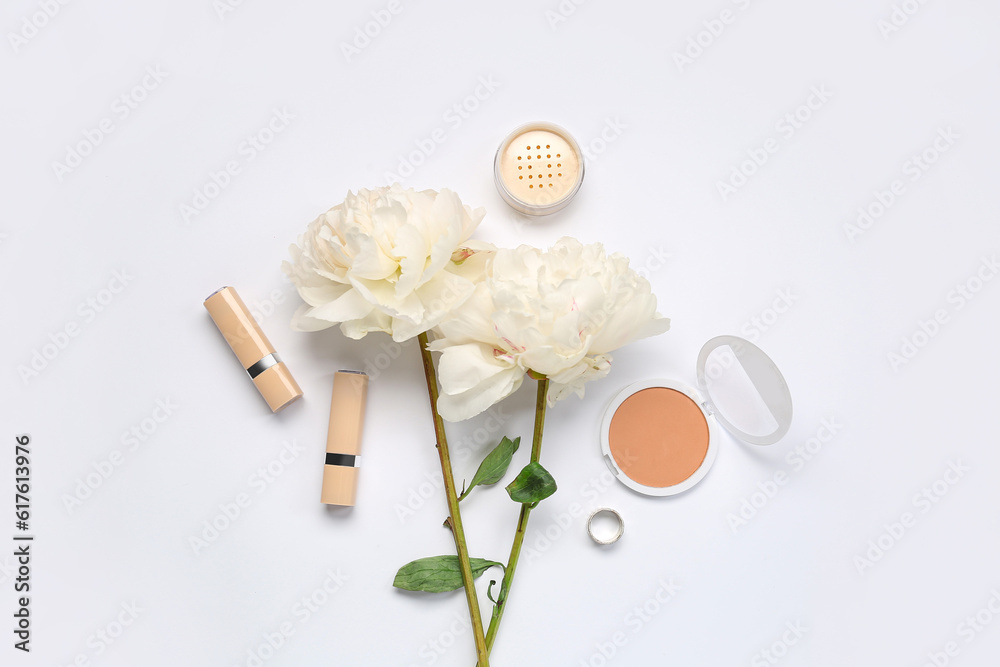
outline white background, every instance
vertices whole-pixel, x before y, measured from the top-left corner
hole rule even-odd
[[[32,653],[12,649],[13,558],[0,554],[4,665],[250,665],[265,636],[289,621],[295,632],[263,665],[471,665],[475,658],[461,594],[428,599],[391,588],[396,567],[416,557],[451,552],[442,492],[430,484],[438,463],[415,342],[396,350],[381,336],[349,342],[336,329],[305,335],[288,329],[298,298],[279,270],[288,246],[316,215],[341,201],[348,189],[385,184],[403,161],[420,164],[402,182],[418,188],[450,188],[488,213],[476,236],[498,244],[546,246],[564,234],[604,243],[646,269],[673,330],[618,352],[611,376],[551,410],[543,457],[561,489],[534,512],[493,665],[770,665],[758,652],[776,643],[782,666],[922,665],[954,640],[952,665],[993,666],[1000,651],[1000,617],[970,635],[962,625],[1000,591],[996,428],[1000,281],[977,283],[980,266],[1000,250],[997,195],[1000,8],[984,0],[907,2],[912,15],[891,33],[892,1],[654,3],[597,1],[556,3],[402,2],[399,13],[355,54],[344,50],[387,3],[243,2],[229,12],[203,2],[69,2],[46,20],[37,1],[16,0],[2,9],[0,285],[2,332],[3,541],[12,538],[13,437],[30,432],[33,450]],[[679,498],[651,499],[603,482],[597,431],[605,404],[625,384],[657,376],[693,383],[696,352],[712,335],[752,331],[785,372],[796,402],[795,426],[784,442],[764,450],[723,435],[716,467],[698,487]],[[590,153],[585,184],[571,208],[542,222],[522,220],[503,204],[492,183],[492,154],[509,130],[533,119],[567,126]],[[356,509],[336,512],[318,503],[333,371],[382,366],[370,387],[362,484]],[[250,383],[200,304],[225,283],[237,287],[305,390],[305,400],[274,417]],[[506,561],[518,509],[499,486],[473,495],[463,506],[472,554]],[[461,478],[501,434],[530,436],[532,385],[502,404],[503,427],[486,434],[486,416],[449,428]],[[582,518],[564,519],[572,504],[616,507],[626,519],[626,536],[609,550],[590,544]],[[189,540],[242,492],[253,501],[230,526],[196,554]],[[718,187],[770,138],[779,149],[725,200]],[[780,470],[789,480],[737,531],[730,517]],[[896,179],[902,192],[860,236],[844,229]],[[252,478],[293,439],[303,451],[260,494]],[[295,116],[252,161],[240,145],[267,127],[277,108]],[[818,433],[824,418],[842,426],[799,471],[788,457]],[[294,606],[324,585],[329,570],[347,579],[306,621]],[[57,166],[107,117],[114,129],[69,172]],[[969,470],[930,506],[913,498],[942,478],[952,461]],[[123,462],[78,505],[69,499],[117,449]],[[95,633],[112,630],[124,602],[143,611],[109,646]],[[230,160],[240,169],[224,189],[207,187]],[[907,511],[916,521],[899,539],[882,534]],[[904,337],[922,347],[895,369],[887,355],[902,352]],[[878,540],[892,548],[869,567],[858,563]],[[133,426],[152,432],[133,451],[121,439]],[[440,127],[445,138],[428,157],[414,152]],[[926,151],[937,160],[912,181],[913,157]],[[780,646],[788,622],[806,629],[794,646]],[[663,606],[655,594],[671,577],[681,590]],[[934,139],[949,127],[957,139],[935,157]],[[805,119],[790,137],[778,124],[796,111]],[[158,399],[178,406],[151,430]],[[197,215],[181,214],[205,190],[213,197]],[[768,311],[783,291],[794,296],[783,315]],[[946,317],[930,337],[920,331],[939,309]],[[619,631],[626,640],[609,660],[601,654]],[[116,295],[105,289],[124,270],[128,285]],[[959,308],[957,284],[980,290]],[[145,98],[123,118],[121,96]]]

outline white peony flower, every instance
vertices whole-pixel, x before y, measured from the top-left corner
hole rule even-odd
[[[628,258],[618,253],[607,256],[601,243],[585,245],[572,238],[562,238],[548,252],[527,246],[500,250],[486,259],[486,276],[459,311],[436,327],[437,338],[429,347],[442,352],[439,367],[441,390],[438,405],[441,416],[450,421],[460,421],[480,413],[518,389],[528,371],[550,378],[548,400],[550,405],[572,393],[583,396],[585,383],[608,375],[612,358],[609,353],[633,341],[668,331],[670,321],[656,312],[656,300],[648,281],[629,268]]]
[[[470,296],[486,259],[474,257],[487,245],[466,242],[485,214],[483,210],[463,206],[458,196],[449,190],[419,192],[396,185],[348,194],[345,201],[318,217],[290,250],[292,261],[283,263],[282,269],[290,277],[305,303],[293,317],[292,328],[304,331],[317,331],[339,323],[344,334],[357,340],[373,330],[390,333],[395,341],[403,342],[435,326]]]

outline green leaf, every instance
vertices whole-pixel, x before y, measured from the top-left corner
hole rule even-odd
[[[410,562],[399,569],[394,579],[393,586],[404,590],[436,593],[457,590],[463,586],[458,557],[454,554],[445,556],[427,557]],[[498,562],[471,557],[470,562],[473,578],[478,578],[490,567],[503,565]]]
[[[557,489],[556,482],[548,471],[537,462],[531,462],[521,471],[512,483],[505,488],[513,501],[520,503],[536,503],[552,495]]]
[[[511,462],[514,453],[519,449],[520,437],[511,440],[505,436],[495,448],[485,457],[475,474],[469,487],[463,491],[459,501],[463,500],[477,485],[493,485],[500,481],[507,471]]]

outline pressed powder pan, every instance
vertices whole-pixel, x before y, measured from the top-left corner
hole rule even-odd
[[[653,386],[636,390],[624,400],[615,412],[611,420],[608,440],[612,456],[624,474],[641,485],[658,488],[673,487],[692,477],[702,465],[709,453],[710,438],[708,422],[698,405],[683,392],[664,386]]]
[[[669,496],[688,490],[704,478],[717,456],[719,423],[743,442],[761,445],[775,444],[789,431],[792,418],[792,403],[787,384],[774,362],[755,345],[739,337],[721,336],[711,340],[702,348],[697,365],[699,390],[672,380],[647,380],[628,386],[613,399],[603,418],[600,435],[605,462],[622,483],[640,493],[653,496]]]

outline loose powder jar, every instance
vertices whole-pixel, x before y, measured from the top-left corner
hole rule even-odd
[[[569,204],[580,188],[584,177],[584,160],[579,145],[568,131],[556,125],[542,122],[536,122],[520,126],[504,139],[497,152],[494,165],[495,181],[500,195],[512,208],[526,215],[539,216],[551,214],[564,208]]]

